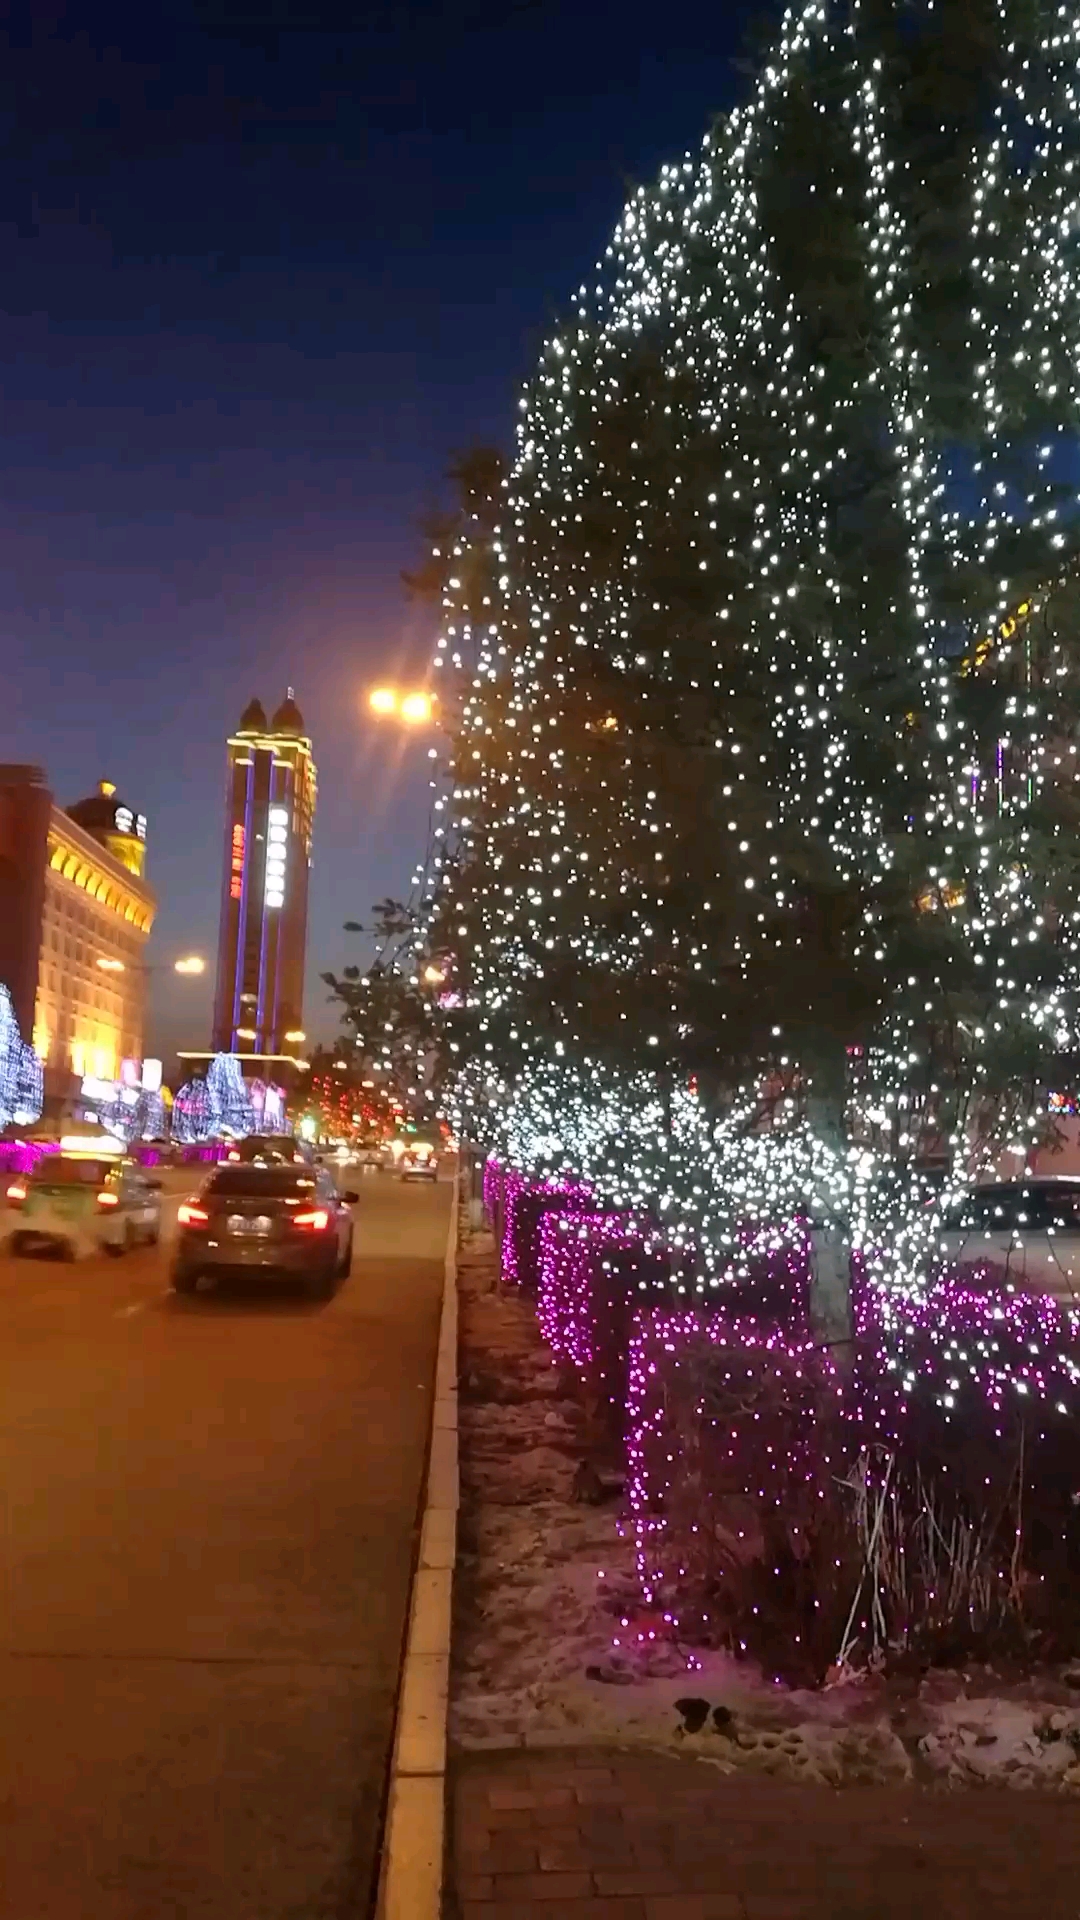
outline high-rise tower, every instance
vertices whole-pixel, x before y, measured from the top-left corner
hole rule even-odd
[[[224,861],[213,1041],[214,1050],[268,1056],[303,1054],[303,1004],[309,871],[316,796],[316,774],[311,744],[291,688],[269,723],[258,699],[247,704],[235,736],[229,739]]]

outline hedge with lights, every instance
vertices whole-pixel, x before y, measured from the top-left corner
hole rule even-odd
[[[817,1342],[723,1312],[653,1308],[636,1315],[629,1349],[626,1430],[627,1495],[649,1632],[660,1618],[693,1667],[696,1647],[723,1646],[761,1661],[769,1674],[789,1682],[819,1684],[837,1669],[910,1660],[953,1663],[1005,1654],[1020,1658],[1074,1656],[1080,1639],[1076,1585],[1080,1548],[1076,1511],[1078,1442],[1076,1334],[1053,1303],[950,1294],[904,1330],[899,1365],[881,1365],[881,1348],[866,1343],[854,1374],[841,1378]]]

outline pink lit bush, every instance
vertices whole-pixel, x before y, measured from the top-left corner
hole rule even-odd
[[[604,1430],[621,1434],[627,1383],[626,1370],[632,1319],[637,1306],[671,1291],[670,1256],[654,1225],[641,1215],[547,1211],[540,1222],[539,1239],[538,1320],[552,1354],[575,1369],[590,1412],[599,1419]]]
[[[485,1199],[502,1224],[503,1273],[536,1293],[539,1325],[553,1356],[576,1374],[585,1406],[584,1446],[623,1468],[646,1618],[643,1637],[662,1632],[684,1646],[723,1644],[788,1680],[819,1685],[833,1665],[883,1664],[900,1657],[927,1662],[1031,1651],[1080,1653],[1080,1320],[1051,1299],[1005,1292],[990,1275],[943,1275],[919,1301],[880,1291],[855,1267],[855,1354],[842,1376],[810,1336],[807,1312],[808,1251],[802,1238],[762,1250],[748,1243],[733,1276],[692,1308],[659,1229],[646,1217],[591,1208],[573,1182],[533,1182],[492,1166],[485,1175]]]
[[[724,1312],[656,1311],[639,1314],[630,1345],[626,1438],[629,1504],[639,1576],[646,1605],[661,1614],[672,1636],[685,1645],[723,1645],[762,1661],[768,1672],[789,1681],[818,1683],[835,1657],[854,1580],[853,1551],[833,1485],[849,1466],[840,1383],[830,1363],[808,1338],[797,1340]]]
[[[590,1202],[587,1190],[577,1182],[553,1179],[529,1181],[508,1171],[503,1178],[501,1265],[503,1278],[534,1293],[539,1283],[540,1227],[546,1213],[586,1208]]]
[[[855,1367],[843,1380],[811,1340],[722,1312],[641,1312],[631,1336],[626,1434],[629,1502],[643,1596],[686,1644],[725,1644],[787,1680],[819,1685],[833,1665],[909,1659],[951,1662],[1003,1653],[1080,1651],[1076,1511],[1080,1464],[1075,1324],[1050,1300],[975,1293],[943,1283],[923,1303],[863,1299]]]

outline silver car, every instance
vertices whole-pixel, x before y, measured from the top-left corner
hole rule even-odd
[[[990,1278],[1029,1293],[1047,1293],[1069,1305],[1080,1306],[1080,1178],[1042,1176],[975,1188],[946,1214],[938,1250],[948,1266],[985,1266],[991,1270]]]
[[[15,1177],[7,1187],[7,1203],[14,1215],[14,1228],[10,1235],[11,1252],[18,1254],[49,1250],[76,1257],[102,1251],[117,1256],[141,1244],[156,1245],[161,1234],[160,1182],[125,1157],[104,1159],[90,1153],[63,1152],[41,1156],[29,1177]]]

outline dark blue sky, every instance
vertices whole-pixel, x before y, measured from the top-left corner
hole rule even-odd
[[[224,737],[253,691],[270,706],[292,682],[315,742],[320,781],[309,949],[308,1033],[335,1030],[317,974],[348,958],[341,923],[387,893],[403,895],[423,846],[429,801],[425,747],[374,732],[363,711],[363,689],[399,668],[424,671],[431,638],[425,617],[404,598],[398,573],[419,558],[418,518],[443,498],[442,476],[454,450],[479,440],[510,445],[517,392],[549,324],[604,247],[627,187],[698,142],[712,112],[730,103],[745,6],[548,3],[323,7],[318,0],[222,0],[66,7],[45,2],[0,16],[0,349],[4,394],[0,455],[0,758],[41,761],[61,802],[73,800],[106,775],[149,820],[150,876],[161,900],[151,957],[166,964],[181,950],[216,952]],[[210,989],[155,975],[157,1042],[204,1044]],[[301,19],[323,30],[268,32],[273,19]]]

